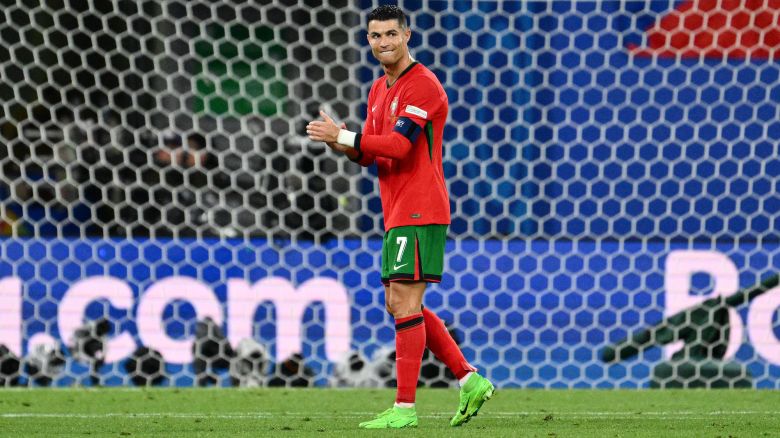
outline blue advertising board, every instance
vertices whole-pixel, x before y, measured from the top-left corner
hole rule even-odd
[[[154,241],[45,239],[41,240],[3,240],[0,268],[0,299],[3,316],[3,341],[25,355],[31,339],[43,334],[67,346],[74,329],[84,322],[105,316],[113,323],[103,371],[107,384],[122,384],[122,361],[139,345],[154,347],[165,357],[172,385],[192,385],[191,348],[194,322],[207,314],[221,325],[232,343],[248,336],[262,342],[279,362],[292,353],[302,353],[305,362],[317,375],[317,384],[326,384],[335,364],[345,353],[356,351],[371,359],[383,347],[394,348],[393,319],[386,313],[378,269],[379,241],[340,241],[319,246],[278,241]],[[660,346],[622,363],[606,364],[599,356],[604,347],[661,321],[664,317],[716,295],[730,295],[761,280],[768,267],[777,264],[780,254],[778,244],[720,244],[715,246],[637,242],[463,240],[448,242],[446,271],[441,284],[429,287],[424,304],[453,326],[468,359],[501,386],[540,387],[640,387],[648,385],[652,367],[664,359]],[[778,345],[776,301],[768,300],[758,310],[754,302],[738,308],[738,318],[730,322],[741,338],[732,340],[734,359],[755,370],[757,387],[774,387],[780,374],[780,357],[772,352]],[[75,361],[71,361],[71,376],[87,370]],[[59,384],[72,384],[72,377],[62,377]],[[780,295],[780,290],[771,290],[763,298]],[[759,322],[761,312],[771,314]]]

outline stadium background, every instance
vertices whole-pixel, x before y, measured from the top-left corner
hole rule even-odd
[[[0,241],[0,340],[23,362],[39,343],[65,347],[65,364],[52,373],[55,385],[89,384],[89,365],[76,354],[71,333],[85,322],[106,316],[112,324],[105,349],[110,358],[97,372],[105,385],[133,384],[125,366],[136,347],[155,348],[166,360],[164,385],[195,385],[191,351],[196,319],[211,316],[236,346],[236,333],[250,333],[278,363],[297,351],[312,375],[281,376],[281,383],[332,384],[336,366],[351,350],[374,362],[381,361],[394,336],[377,273],[382,226],[375,171],[357,168],[304,139],[302,128],[321,105],[356,129],[361,125],[369,83],[381,73],[363,41],[364,13],[376,3],[336,1],[110,2],[3,0],[0,54],[2,212],[7,236]],[[749,288],[776,273],[778,263],[779,72],[780,6],[777,1],[710,1],[544,2],[400,2],[412,17],[412,53],[439,76],[450,98],[450,121],[445,133],[445,168],[454,212],[448,247],[447,276],[427,293],[424,303],[453,325],[467,357],[500,387],[645,387],[651,385],[653,370],[666,359],[658,346],[620,363],[605,363],[600,356],[603,348],[705,298]],[[732,346],[733,361],[754,387],[777,388],[780,370],[777,290],[771,290],[730,317],[731,332],[746,326]],[[205,136],[199,164],[170,164],[160,159],[159,146],[184,142],[194,133]],[[672,254],[705,261],[675,279],[667,262]],[[38,385],[23,366],[3,377],[5,384]],[[230,295],[274,277],[285,280],[246,292],[246,301],[230,301]],[[281,366],[269,363],[261,383],[280,373]],[[228,370],[218,369],[216,384],[229,385]],[[671,301],[670,284],[686,293]],[[301,343],[290,320],[300,319]],[[441,372],[425,383],[443,381]]]

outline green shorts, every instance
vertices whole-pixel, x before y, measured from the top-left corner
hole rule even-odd
[[[382,250],[382,265],[381,274],[382,282],[386,287],[390,282],[403,280],[412,281],[422,281],[436,283],[440,282],[443,270],[447,229],[448,225],[425,225],[421,226],[403,226],[390,229],[384,236]]]

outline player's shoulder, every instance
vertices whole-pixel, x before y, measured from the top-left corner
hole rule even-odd
[[[385,83],[386,79],[386,75],[382,75],[382,76],[374,80],[374,82],[373,82],[370,90],[370,94],[372,94],[378,89],[380,85]]]
[[[407,82],[409,86],[423,91],[433,92],[441,94],[445,92],[441,83],[434,73],[424,65],[418,62],[409,72],[410,76]]]
[[[441,84],[435,74],[422,63],[416,62],[415,66],[410,71],[410,76],[417,81],[432,83],[436,84],[440,88]]]

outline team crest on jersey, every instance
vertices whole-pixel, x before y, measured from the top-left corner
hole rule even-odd
[[[391,103],[390,108],[390,117],[394,124],[397,118],[396,113],[398,105],[398,103],[399,97],[398,99],[397,95]]]

